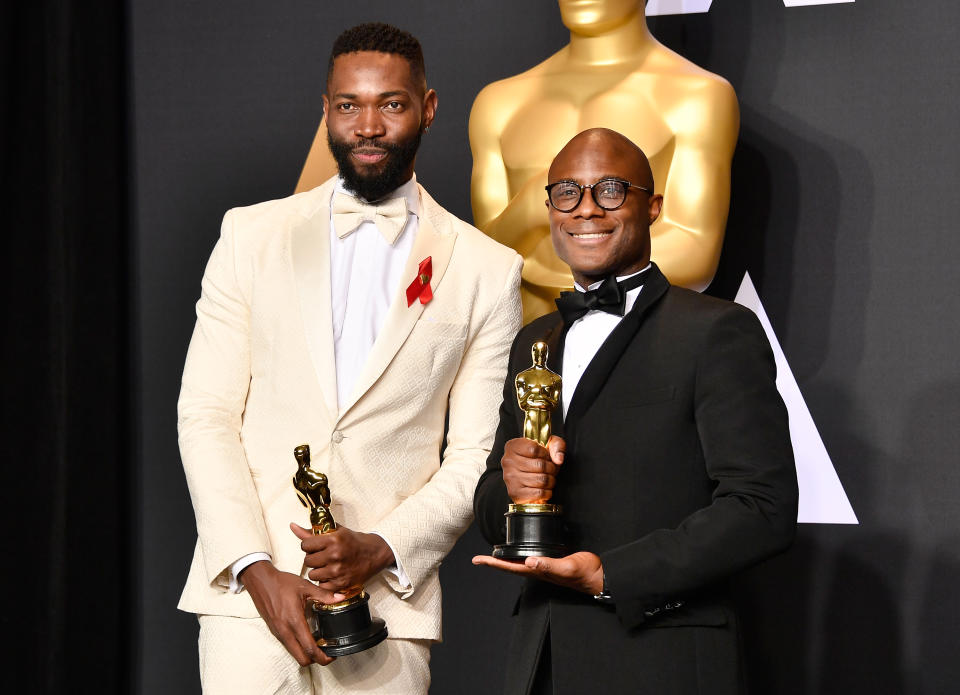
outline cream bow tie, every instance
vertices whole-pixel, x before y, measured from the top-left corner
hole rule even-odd
[[[407,217],[407,202],[404,197],[392,198],[375,205],[366,203],[348,194],[338,192],[334,195],[332,204],[333,222],[338,238],[343,238],[355,230],[364,221],[373,222],[387,242],[392,245],[404,227]]]

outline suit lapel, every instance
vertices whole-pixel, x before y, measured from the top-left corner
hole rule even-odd
[[[645,283],[633,307],[605,340],[585,370],[578,384],[569,407],[565,424],[568,432],[574,432],[576,423],[594,401],[642,324],[643,320],[651,308],[663,295],[669,287],[668,282],[654,263],[649,277]]]
[[[436,296],[452,255],[457,235],[445,211],[418,185],[420,197],[420,214],[417,233],[402,276],[401,286],[397,288],[386,317],[357,381],[350,399],[341,412],[341,416],[354,406],[381,376],[402,346],[413,329],[425,306],[417,301],[408,307],[405,288],[416,278],[420,262],[428,256],[432,258],[432,275],[430,286]]]
[[[336,420],[338,411],[335,360],[331,307],[329,228],[329,203],[335,181],[331,181],[317,189],[318,205],[313,214],[303,219],[291,229],[291,251],[297,292],[308,350],[321,388],[323,400],[332,421]]]

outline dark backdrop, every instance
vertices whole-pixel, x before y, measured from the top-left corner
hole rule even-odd
[[[0,12],[0,184],[4,209],[0,279],[3,333],[0,343],[0,440],[3,444],[0,509],[3,597],[0,615],[4,667],[0,671],[0,691],[7,693],[56,693],[92,682],[105,693],[129,692],[133,658],[132,548],[140,539],[131,517],[133,482],[137,467],[132,435],[136,420],[130,371],[134,333],[131,329],[133,229],[129,215],[128,110],[125,10],[122,2],[66,0],[55,2],[4,3]]]
[[[5,10],[4,189],[18,191],[5,274],[5,337],[4,439],[19,445],[11,462],[30,461],[8,487],[14,583],[22,597],[1,620],[23,619],[24,674],[40,669],[33,692],[89,677],[98,662],[103,692],[198,692],[195,617],[174,610],[195,539],[193,517],[176,448],[175,403],[201,275],[225,209],[291,193],[319,119],[327,51],[339,31],[360,21],[384,20],[413,31],[424,44],[429,81],[440,94],[439,115],[418,157],[418,178],[442,204],[468,220],[470,158],[465,126],[471,100],[485,84],[536,64],[567,41],[553,1],[387,2],[383,0],[202,3],[137,0],[105,10],[50,2],[40,10]],[[956,649],[960,619],[960,471],[957,257],[958,178],[957,93],[960,79],[959,6],[950,0],[911,3],[883,0],[790,9],[777,0],[716,0],[708,14],[650,19],[655,34],[671,47],[731,81],[741,101],[742,121],[726,245],[712,293],[730,298],[748,269],[861,525],[803,525],[793,550],[739,578],[751,679],[755,693],[941,693],[960,679]],[[468,558],[485,547],[471,529],[442,567],[446,642],[434,649],[434,693],[487,693],[498,688],[513,581],[470,567]]]

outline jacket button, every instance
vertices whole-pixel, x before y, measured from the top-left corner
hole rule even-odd
[[[332,435],[332,439],[333,443],[339,444],[343,441],[344,437],[343,433],[339,430],[335,430]]]

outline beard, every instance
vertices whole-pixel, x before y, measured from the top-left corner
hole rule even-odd
[[[377,138],[369,139],[362,138],[352,143],[335,139],[328,130],[328,145],[337,165],[346,188],[368,202],[376,202],[406,182],[406,172],[414,159],[421,140],[422,133],[418,130],[414,136],[407,140],[395,143],[389,143]],[[360,173],[350,156],[353,148],[373,147],[387,151],[380,170],[367,174]]]

